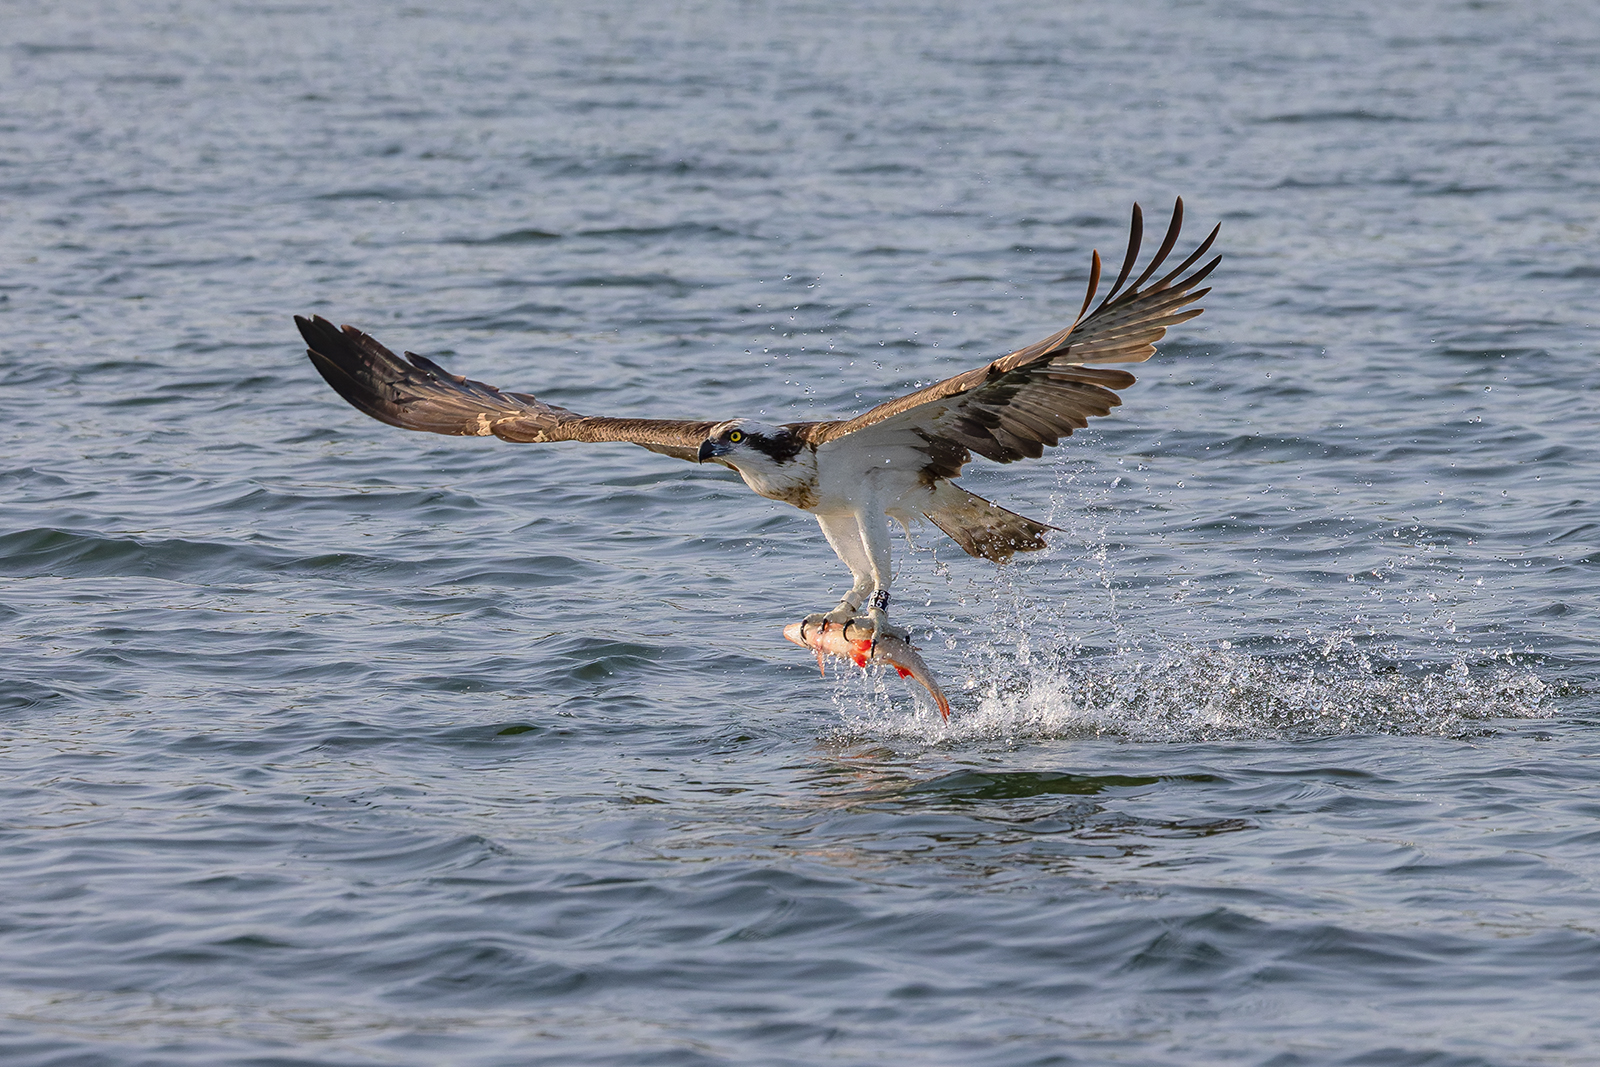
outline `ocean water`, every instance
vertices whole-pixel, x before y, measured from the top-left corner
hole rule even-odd
[[[19,1067],[858,1064],[1466,1067],[1600,1063],[1600,478],[1600,8],[1581,2],[1293,5],[1258,2],[375,4],[11,1],[0,46],[0,1062]],[[1076,313],[1092,248],[1116,262],[1134,200],[1157,232],[1181,194],[1191,241],[1223,223],[1206,315],[1172,332],[1117,411],[1036,462],[969,467],[971,489],[1061,527],[1049,551],[996,568],[924,528],[897,543],[896,608],[954,699],[948,724],[898,677],[817,668],[780,628],[834,602],[848,578],[807,515],[751,495],[734,477],[621,446],[526,446],[398,432],[343,405],[307,363],[290,315],[318,313],[487,381],[594,414],[800,419],[844,415],[1050,334]]]

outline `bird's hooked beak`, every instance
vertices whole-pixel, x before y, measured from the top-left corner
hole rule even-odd
[[[715,438],[709,438],[701,444],[697,454],[697,463],[703,463],[724,453],[726,449]]]

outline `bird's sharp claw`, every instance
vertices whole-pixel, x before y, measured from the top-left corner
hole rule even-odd
[[[865,666],[875,655],[879,640],[884,637],[891,637],[909,644],[910,635],[909,631],[888,623],[885,612],[877,607],[859,615],[847,602],[829,612],[809,615],[802,620],[800,636],[803,642],[816,626],[818,643],[823,640],[831,626],[838,626],[842,637],[852,650],[848,656],[859,666]]]

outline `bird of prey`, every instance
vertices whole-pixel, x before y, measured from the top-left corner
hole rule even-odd
[[[546,403],[527,393],[505,391],[450,373],[427,357],[409,353],[402,360],[364,332],[317,317],[295,317],[315,368],[348,403],[376,419],[402,428],[450,435],[495,436],[508,442],[627,442],[677,459],[728,466],[759,495],[814,513],[828,542],[850,571],[854,582],[833,610],[806,617],[808,623],[843,623],[864,616],[874,638],[905,633],[886,620],[891,578],[888,518],[907,524],[925,517],[971,555],[1003,563],[1015,553],[1042,549],[1050,526],[1000,507],[954,484],[974,453],[1002,464],[1033,457],[1122,402],[1116,392],[1136,382],[1129,372],[1090,364],[1143,362],[1168,328],[1202,313],[1189,306],[1211,290],[1196,288],[1220,262],[1220,255],[1196,268],[1217,237],[1220,225],[1177,267],[1151,280],[1178,242],[1184,208],[1179,198],[1160,249],[1130,285],[1124,286],[1136,265],[1142,238],[1142,211],[1134,204],[1127,252],[1116,283],[1091,312],[1102,271],[1095,251],[1086,296],[1077,318],[1064,329],[994,361],[879,405],[849,420],[773,424],[749,418],[697,421],[588,416]]]

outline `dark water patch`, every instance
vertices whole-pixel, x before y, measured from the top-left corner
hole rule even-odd
[[[203,505],[218,514],[251,514],[289,512],[338,516],[375,515],[403,516],[413,523],[449,523],[481,519],[486,505],[474,494],[446,488],[408,488],[374,486],[359,490],[329,487],[276,485],[251,487],[237,496]]]
[[[312,426],[302,430],[298,430],[291,435],[271,441],[272,445],[295,447],[339,441],[347,436],[340,428]]]
[[[684,222],[666,225],[579,229],[576,235],[582,237],[627,239],[634,238],[646,239],[657,238],[741,238],[747,235],[715,223]]]
[[[567,634],[559,633],[543,642],[545,669],[559,671],[575,681],[596,681],[609,678],[634,676],[639,671],[661,672],[670,670],[674,664],[693,660],[694,652],[681,646],[668,646],[601,637],[589,634]]]
[[[482,238],[460,237],[446,239],[440,243],[458,244],[473,246],[520,245],[556,241],[562,238],[561,234],[530,228],[523,228],[499,233],[493,236]]]
[[[8,485],[14,489],[27,489],[47,494],[59,499],[58,492],[65,489],[76,489],[76,484],[58,473],[33,467],[0,471],[0,485]]]
[[[274,553],[275,559],[270,569],[282,574],[306,577],[339,577],[346,580],[411,579],[421,581],[435,580],[437,576],[437,565],[434,559],[397,559],[341,552],[298,556]]]
[[[907,247],[879,246],[856,251],[854,255],[861,257],[891,257],[912,256],[920,254],[923,250]]]
[[[1368,459],[1374,455],[1374,445],[1358,446],[1355,440],[1341,441],[1325,433],[1302,436],[1243,434],[1221,439],[1213,432],[1197,431],[1169,431],[1162,434],[1158,446],[1154,445],[1141,452],[1142,458],[1152,459],[1158,456],[1179,456],[1195,460],[1235,456],[1254,459],[1335,461]]]
[[[1218,440],[1213,438],[1211,443],[1179,452],[1198,458],[1219,458],[1224,456],[1273,461],[1304,460],[1338,460],[1370,455],[1370,451],[1332,446],[1324,439],[1312,436],[1295,437],[1243,434]],[[1279,396],[1286,397],[1303,394],[1307,390],[1291,388],[1277,392]]]
[[[1087,776],[1062,773],[1005,773],[987,774],[970,771],[963,771],[936,779],[918,783],[910,788],[912,793],[932,793],[957,802],[964,802],[1055,795],[1094,795],[1113,789],[1126,789],[1159,784],[1160,778],[1111,775]]]
[[[304,854],[315,860],[378,870],[389,869],[402,872],[410,872],[423,869],[440,873],[471,868],[505,852],[503,847],[480,835],[466,835],[394,841],[387,847],[375,849],[365,843],[339,838],[322,841],[307,841],[300,846]]]
[[[176,369],[167,364],[138,359],[113,358],[96,359],[71,368],[74,379],[79,381],[109,374],[146,377],[156,374],[170,374]]]
[[[0,535],[0,572],[15,575],[78,575],[98,576],[121,574],[169,578],[235,572],[245,559],[262,563],[266,554],[240,546],[162,538],[145,540],[86,531],[35,529]]]
[[[102,46],[83,43],[40,43],[18,42],[13,47],[24,55],[32,57],[99,53],[112,51]]]
[[[770,176],[767,170],[750,165],[638,154],[624,154],[593,159],[557,161],[550,169],[551,176],[563,178],[594,176],[646,176],[719,178],[723,179],[764,178]],[[631,108],[645,106],[629,102],[616,104],[597,103],[573,105],[576,109],[615,107]]]
[[[541,959],[522,949],[481,939],[437,945],[421,955],[401,960],[386,961],[383,967],[393,983],[386,996],[390,1001],[427,1003],[486,995],[489,1003],[508,1003],[518,998],[533,997],[556,1000],[576,995],[593,985],[595,980],[581,968]],[[424,978],[400,979],[407,973],[428,975]]]
[[[835,173],[848,176],[921,175],[925,173],[922,167],[900,162],[879,163],[836,168]]]
[[[564,102],[564,110],[580,116],[607,111],[668,111],[671,107],[658,101],[631,97],[622,99],[605,99],[583,98]],[[609,164],[606,169],[610,173],[625,173],[635,170],[646,170],[653,173],[680,174],[688,173],[696,169],[692,162],[685,160],[677,160],[665,163],[650,160],[642,164]]]
[[[194,582],[230,579],[248,582],[269,574],[408,579],[436,581],[441,578],[439,563],[432,558],[404,559],[341,553],[302,555],[258,545],[205,542],[182,538],[143,538],[83,531],[44,528],[0,535],[0,573],[27,576],[50,575],[80,577],[119,575]],[[559,566],[569,569],[579,565],[563,558]]]
[[[102,84],[115,85],[147,85],[160,88],[174,88],[183,85],[184,76],[176,74],[163,74],[151,72],[142,72],[133,74],[107,75],[101,79]]]
[[[1564,271],[1536,271],[1530,272],[1525,276],[1531,279],[1591,279],[1600,278],[1600,265],[1584,264],[1572,267]]]
[[[167,396],[157,395],[125,396],[101,401],[101,406],[110,410],[135,410],[182,403],[192,400],[190,396],[181,393]]]
[[[403,123],[420,123],[443,117],[441,113],[428,108],[400,106],[389,106],[358,114],[357,118],[365,120],[393,121]],[[381,156],[396,155],[400,153],[390,149],[395,147],[387,142],[368,147],[366,154]]]
[[[1585,522],[1565,529],[1559,529],[1549,534],[1544,543],[1557,544],[1592,535],[1593,531],[1600,527],[1600,522]],[[1590,509],[1587,501],[1569,501],[1559,505],[1554,505],[1545,512],[1545,518],[1551,520],[1565,518],[1580,514],[1584,514]]]
[[[148,270],[189,270],[193,271],[214,270],[226,267],[243,267],[257,261],[255,256],[247,254],[200,257],[177,257],[141,260],[137,263],[140,268]],[[183,222],[176,222],[171,225],[182,226]],[[185,346],[177,346],[181,351]]]
[[[1496,362],[1510,358],[1546,359],[1551,355],[1543,349],[1506,344],[1487,348],[1474,346],[1448,345],[1430,350],[1429,354],[1451,359],[1457,359],[1470,363],[1483,363]]]
[[[1343,189],[1361,184],[1353,179],[1347,178],[1336,178],[1320,179],[1296,176],[1287,176],[1264,188],[1275,191],[1291,191],[1302,190],[1313,191]]]
[[[1488,194],[1503,194],[1510,191],[1507,187],[1496,185],[1484,185],[1461,182],[1448,182],[1444,183],[1419,183],[1423,195],[1472,197]]]
[[[510,743],[522,743],[522,741],[511,742],[504,739],[515,739],[536,740],[542,728],[536,724],[523,721],[505,723],[492,723],[454,728],[440,734],[440,740],[449,743],[476,745],[498,745]]]
[[[592,577],[596,572],[596,568],[579,563],[567,556],[538,556],[520,560],[517,568],[497,568],[457,571],[451,574],[450,580],[452,585],[497,587],[509,590],[533,590],[566,585]]]
[[[1368,123],[1418,123],[1428,121],[1422,117],[1362,109],[1347,109],[1283,113],[1252,120],[1261,124],[1288,124],[1292,125],[1309,124]]]
[[[182,198],[186,191],[180,188],[143,184],[120,186],[103,183],[94,183],[88,188],[74,194],[68,202],[74,204],[92,205],[102,201],[123,198],[134,200],[149,197],[160,198],[166,200]]]
[[[402,202],[425,200],[446,200],[462,198],[465,194],[438,190],[429,190],[406,186],[380,186],[376,187],[354,187],[315,195],[310,199],[328,202],[371,200]]]
[[[21,679],[13,678],[0,683],[0,712],[13,713],[48,707],[69,700],[69,695],[58,688],[40,684]]]
[[[566,306],[534,302],[523,302],[502,311],[488,312],[439,320],[441,325],[448,326],[456,325],[478,330],[528,332],[551,329],[555,323],[571,324],[577,310]]]
[[[673,296],[685,296],[698,287],[698,283],[671,275],[658,273],[639,274],[574,274],[557,277],[550,283],[557,286],[578,289],[635,289],[660,291]]]

